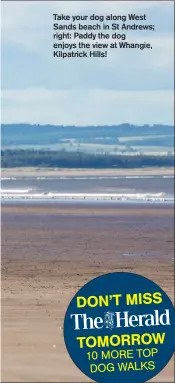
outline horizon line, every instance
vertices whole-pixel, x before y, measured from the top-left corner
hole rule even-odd
[[[108,124],[102,125],[103,124],[93,125],[82,125],[84,124],[79,125],[55,124],[48,123],[42,124],[35,122],[37,123],[23,122],[7,122],[5,123],[1,122],[1,128],[3,124],[4,125],[21,125],[42,126],[46,126],[65,127],[75,127],[79,128],[94,127],[115,127],[125,125],[133,126],[138,127],[148,127],[163,126],[174,127],[174,125],[173,124],[163,123],[149,124],[147,123],[143,124],[139,124],[126,122],[114,124],[106,125]]]

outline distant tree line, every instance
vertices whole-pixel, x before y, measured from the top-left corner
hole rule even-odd
[[[1,150],[1,168],[24,167],[46,167],[69,168],[115,168],[127,168],[154,167],[165,167],[174,166],[174,159],[173,155],[162,156],[144,155],[121,155],[95,154],[80,152],[81,151],[73,152],[68,152],[64,150],[57,151],[31,150],[7,150]]]

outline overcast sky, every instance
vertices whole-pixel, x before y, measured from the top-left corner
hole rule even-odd
[[[25,122],[29,123],[75,125],[83,125],[116,124],[128,122],[138,124],[173,124],[173,58],[174,54],[173,33],[173,1],[130,1],[126,2],[94,1],[76,1],[40,2],[17,1],[7,2],[3,1],[2,7],[2,123],[8,123]],[[155,25],[155,32],[137,32],[137,38],[134,31],[127,32],[128,40],[150,41],[154,49],[142,51],[118,49],[108,52],[108,57],[104,59],[60,59],[52,57],[53,13],[76,14],[90,14],[95,13],[99,15],[107,14],[124,15],[132,12],[147,15],[147,23]]]

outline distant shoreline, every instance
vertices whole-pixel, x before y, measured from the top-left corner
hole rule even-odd
[[[62,176],[91,176],[95,175],[102,176],[114,176],[121,175],[119,176],[132,175],[174,175],[174,168],[172,167],[143,168],[123,169],[89,169],[59,168],[47,168],[25,167],[21,167],[17,168],[1,168],[1,177],[3,178],[10,177],[14,177],[18,178],[27,176],[28,177],[35,177],[39,176],[40,177],[44,176],[45,177],[53,176],[57,177]]]

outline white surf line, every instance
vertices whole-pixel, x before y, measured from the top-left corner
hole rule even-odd
[[[33,189],[1,189],[0,192],[1,195],[8,193],[6,194],[14,194],[12,193],[16,194],[20,194],[18,193],[22,194],[27,193]]]
[[[49,200],[47,199],[68,200],[106,200],[131,201],[135,200],[154,201],[174,201],[174,197],[168,197],[163,193],[152,194],[144,193],[136,193],[132,194],[122,193],[119,194],[115,193],[63,193],[54,193],[48,192],[50,193],[30,194],[32,193],[26,194],[22,193],[16,194],[18,193],[12,194],[14,193],[1,193],[1,198],[4,199],[44,199]]]

